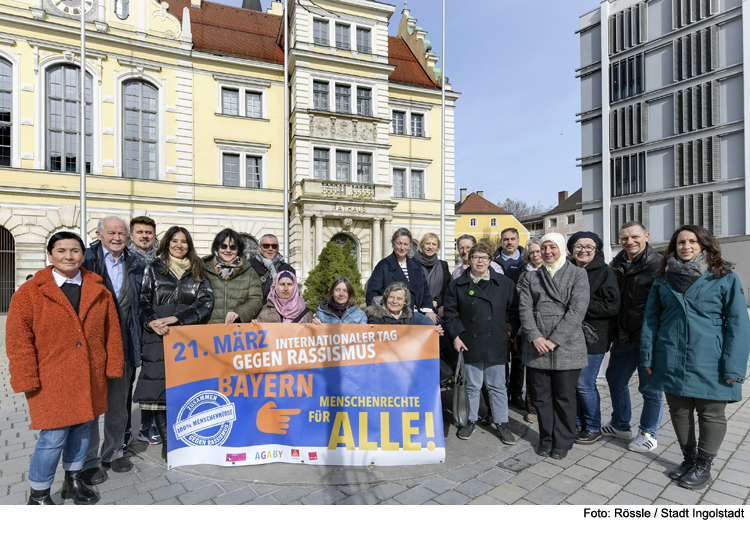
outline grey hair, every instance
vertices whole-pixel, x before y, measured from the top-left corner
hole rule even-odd
[[[517,237],[519,237],[519,233],[517,229],[512,227],[511,227],[504,229],[501,233],[501,238],[503,238],[504,234],[510,232],[514,233]]]
[[[406,228],[403,228],[403,227],[396,230],[393,235],[391,241],[392,245],[396,240],[397,239],[402,236],[406,236],[409,238],[410,242],[413,240],[412,237],[411,232]]]
[[[471,241],[473,245],[477,244],[476,238],[472,235],[464,234],[459,237],[456,242],[457,244],[462,240],[467,240],[467,239]]]
[[[382,305],[387,308],[386,303],[389,297],[391,292],[399,290],[404,290],[405,296],[404,309],[411,309],[411,293],[410,289],[407,284],[399,281],[389,284],[384,291],[382,299]]]
[[[97,225],[97,232],[102,233],[104,229],[104,223],[109,220],[116,220],[123,224],[127,234],[128,228],[128,223],[121,218],[117,216],[107,216],[101,219],[100,219]]]
[[[534,244],[538,245],[541,250],[541,244],[538,239],[530,239],[527,243],[525,248],[524,255],[524,260],[529,261],[529,250],[531,245]]]
[[[270,237],[274,238],[277,242],[278,244],[278,237],[273,234],[268,233],[270,234],[265,234],[259,239],[258,243],[260,244],[266,237]]]
[[[641,223],[637,221],[630,221],[623,224],[620,228],[620,232],[625,229],[635,226],[639,226],[642,230],[644,234],[648,232],[647,228]]]

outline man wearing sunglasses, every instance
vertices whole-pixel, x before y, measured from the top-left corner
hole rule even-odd
[[[265,305],[274,279],[281,271],[288,271],[296,275],[296,271],[292,266],[285,262],[283,257],[279,252],[279,246],[277,236],[270,234],[266,234],[261,237],[258,250],[250,260],[251,265],[260,278],[263,295],[263,305]]]

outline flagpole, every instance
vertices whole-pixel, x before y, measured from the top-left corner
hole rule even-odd
[[[284,129],[283,170],[284,176],[283,211],[283,231],[284,245],[287,256],[287,260],[291,262],[291,252],[289,232],[289,124],[289,107],[288,52],[288,1],[284,0],[284,15],[283,19],[284,29],[284,118]],[[310,243],[302,243],[303,247]]]
[[[446,200],[445,193],[446,182],[445,178],[446,156],[445,158],[446,144],[446,124],[445,113],[446,109],[445,100],[445,86],[446,82],[445,69],[445,0],[442,0],[442,75],[441,83],[442,93],[442,123],[441,168],[441,236],[442,247],[440,247],[441,259],[445,261],[445,252],[447,245],[446,241],[445,214],[445,204]]]
[[[85,124],[86,98],[85,100],[85,81],[86,77],[85,64],[85,5],[84,0],[80,0],[80,20],[81,26],[80,49],[81,64],[80,73],[80,107],[79,134],[80,158],[78,162],[80,170],[80,234],[85,246],[87,243],[87,237],[86,224],[87,220],[86,197],[86,152],[85,141],[86,137]]]

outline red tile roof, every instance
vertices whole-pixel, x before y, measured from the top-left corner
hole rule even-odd
[[[507,214],[507,211],[481,196],[476,193],[470,193],[463,203],[457,202],[454,207],[454,211],[456,215],[473,214]]]
[[[389,64],[396,66],[396,68],[389,77],[390,81],[424,86],[432,88],[440,87],[428,76],[423,67],[416,58],[409,47],[401,37],[388,36],[389,49],[388,52],[389,60]]]
[[[578,210],[578,204],[582,202],[582,188],[580,188],[572,194],[565,200],[557,206],[545,214],[545,216],[570,211],[574,211]]]
[[[168,0],[169,11],[182,22],[183,8],[188,7],[190,14],[191,27],[194,49],[202,51],[247,58],[282,64],[284,59],[283,47],[277,44],[277,38],[282,21],[282,16],[269,14],[211,2],[203,1],[200,9],[190,9],[190,0]]]

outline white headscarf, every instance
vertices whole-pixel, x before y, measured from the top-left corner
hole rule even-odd
[[[557,245],[557,246],[560,251],[560,257],[553,263],[549,264],[545,262],[544,265],[551,277],[554,277],[555,273],[564,265],[567,260],[566,257],[566,239],[562,234],[551,232],[552,233],[545,234],[540,241],[542,247],[546,241],[550,241]]]

